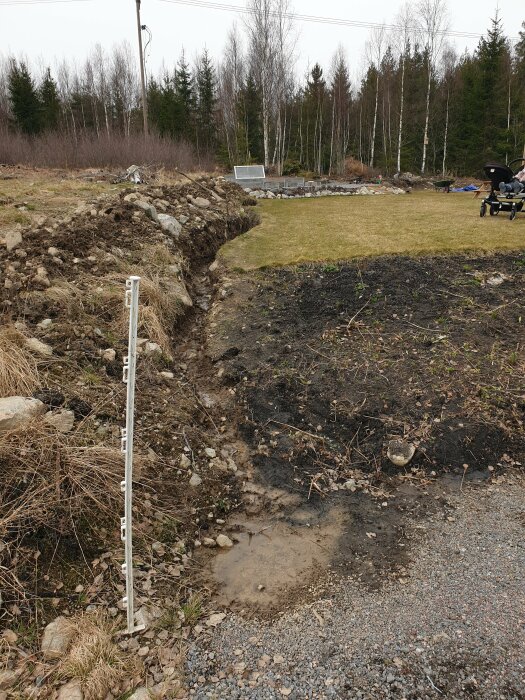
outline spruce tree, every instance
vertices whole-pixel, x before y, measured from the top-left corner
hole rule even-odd
[[[41,126],[43,130],[52,131],[57,129],[59,124],[60,110],[61,107],[56,83],[52,77],[50,69],[48,67],[40,88],[41,118]]]
[[[252,71],[247,76],[246,82],[242,89],[242,120],[244,128],[246,148],[246,161],[260,163],[264,160],[264,153],[262,127],[262,104],[261,95]]]
[[[194,121],[194,109],[195,105],[194,88],[194,82],[188,64],[185,59],[185,55],[183,50],[177,66],[175,81],[175,94],[180,104],[181,112],[180,117],[181,121],[179,130],[181,135],[189,139],[193,140],[195,136]]]
[[[329,139],[326,132],[329,124],[329,118],[328,91],[321,67],[317,62],[312,69],[305,90],[304,124],[305,138],[305,148],[302,166],[309,171],[313,171],[319,175],[325,170],[329,160]]]
[[[486,159],[503,159],[506,149],[506,133],[508,86],[508,67],[510,59],[510,51],[508,42],[503,33],[500,19],[497,15],[491,21],[491,26],[487,33],[480,41],[477,52],[479,63],[479,82],[474,96],[479,104],[478,115],[482,127],[481,142],[473,145],[476,150],[482,152]]]
[[[34,135],[40,132],[41,128],[41,106],[38,94],[30,73],[25,63],[13,61],[10,68],[8,76],[8,86],[9,96],[15,124],[24,133],[28,135]]]
[[[210,152],[216,147],[216,80],[214,68],[207,50],[205,50],[198,65],[197,76],[197,125],[200,145]]]

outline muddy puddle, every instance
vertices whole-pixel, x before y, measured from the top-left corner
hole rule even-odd
[[[239,531],[235,536],[236,543],[234,548],[224,553],[219,553],[212,565],[213,575],[219,586],[218,600],[221,604],[262,608],[270,608],[292,595],[315,577],[320,570],[326,570],[333,560],[345,528],[346,518],[342,508],[334,507],[321,519],[306,511],[298,511],[296,521],[258,519],[238,522]]]
[[[385,501],[379,501],[366,493],[347,493],[335,494],[321,504],[288,505],[272,509],[271,504],[261,508],[256,516],[243,515],[228,522],[228,534],[235,543],[233,549],[217,552],[208,563],[209,574],[214,586],[217,603],[233,609],[270,615],[288,609],[298,602],[302,603],[331,594],[333,579],[340,577],[352,577],[369,590],[376,590],[387,581],[405,577],[410,566],[412,545],[420,539],[422,530],[418,523],[433,516],[444,517],[447,509],[447,497],[439,484],[428,490],[413,487],[407,484]]]

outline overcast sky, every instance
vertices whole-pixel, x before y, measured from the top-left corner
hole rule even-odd
[[[108,48],[124,39],[136,43],[135,0],[90,0],[82,2],[43,3],[37,0],[31,5],[29,0],[0,0],[0,52],[26,55],[30,60],[41,60],[50,65],[63,57],[82,60],[96,41]],[[215,58],[219,57],[227,32],[234,21],[242,28],[242,20],[239,13],[173,4],[159,0],[142,0],[142,21],[152,30],[153,38],[148,68],[156,72],[163,63],[170,67],[184,49],[190,59],[205,46]],[[328,69],[335,48],[340,44],[345,48],[354,78],[360,74],[364,47],[369,30],[365,29],[297,22],[297,70],[302,73],[317,60]],[[296,0],[294,5],[297,13],[370,22],[392,22],[402,2],[398,0]],[[496,10],[497,0],[463,0],[449,3],[450,27],[457,31],[483,34]],[[517,36],[525,16],[523,0],[506,0],[499,5],[507,35]],[[476,39],[449,39],[460,52],[477,44]],[[245,6],[244,0],[215,0],[224,4]]]

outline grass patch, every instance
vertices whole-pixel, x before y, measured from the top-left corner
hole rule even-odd
[[[506,216],[479,218],[480,199],[476,199],[470,194],[445,194],[429,192],[421,192],[410,195],[337,197],[295,200],[268,200],[260,203],[261,224],[223,247],[220,254],[229,267],[244,270],[309,262],[331,261],[390,254],[425,254],[469,251],[519,250],[525,247],[525,229],[522,217],[511,223]]]

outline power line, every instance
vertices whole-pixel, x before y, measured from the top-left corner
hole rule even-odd
[[[321,16],[305,15],[297,13],[283,13],[282,16],[288,19],[305,22],[338,26],[358,28],[373,29],[377,28],[396,31],[402,29],[398,25],[351,20],[340,18],[334,18]],[[211,9],[248,14],[254,13],[250,8],[230,4],[215,2],[208,0],[159,0],[160,2]],[[476,33],[463,32],[452,30],[444,30],[438,33],[444,36],[448,36],[454,38],[479,39],[484,35]],[[274,16],[278,16],[278,12],[270,12]],[[515,40],[516,36],[509,39]]]
[[[92,2],[95,0],[0,0],[0,6],[23,6],[43,4],[58,4],[71,3],[88,2]]]

